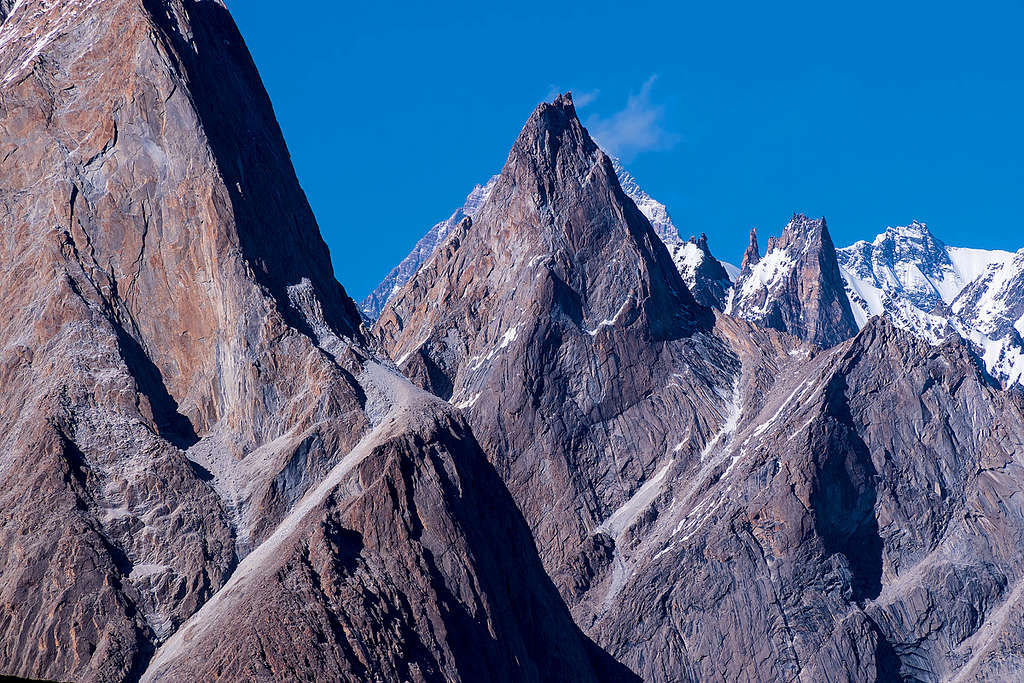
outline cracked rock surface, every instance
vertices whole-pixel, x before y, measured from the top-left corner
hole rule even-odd
[[[353,303],[334,278],[327,250],[297,181],[266,94],[240,36],[222,3],[169,0],[26,0],[4,4],[0,38],[0,158],[4,159],[0,203],[0,297],[5,323],[0,334],[0,481],[0,674],[75,681],[196,680],[434,680],[438,679],[561,680],[620,679],[625,672],[580,633],[541,566],[526,526],[459,415],[379,362]]]

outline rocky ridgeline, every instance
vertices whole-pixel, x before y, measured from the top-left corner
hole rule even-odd
[[[371,331],[339,283],[245,45],[221,2],[97,0],[0,2],[0,151],[6,173],[0,192],[0,303],[9,318],[0,337],[0,440],[0,675],[90,681],[263,680],[1014,680],[1024,675],[1024,505],[1024,401],[979,369],[978,348],[1010,358],[1014,346],[982,347],[959,324],[995,340],[1020,340],[1020,259],[947,248],[917,224],[837,252],[824,222],[797,215],[761,255],[754,233],[738,274],[712,257],[705,236],[682,242],[667,212],[593,143],[567,94],[536,107],[499,174],[428,235],[363,310],[381,313]],[[941,319],[957,333],[923,340],[913,310]]]
[[[456,409],[408,383],[365,335],[357,309],[332,274],[329,255],[298,183],[268,99],[240,35],[220,2],[105,0],[24,0],[11,6],[0,30],[0,156],[5,160],[0,206],[5,238],[0,245],[0,298],[8,319],[0,338],[0,400],[3,410],[0,511],[0,674],[55,680],[619,680],[628,673],[582,635],[543,569],[523,518]]]

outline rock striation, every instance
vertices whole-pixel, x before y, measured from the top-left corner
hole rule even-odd
[[[526,525],[459,414],[399,376],[367,337],[356,307],[335,279],[327,250],[294,173],[273,111],[243,41],[221,2],[186,0],[25,0],[5,5],[0,37],[0,154],[5,175],[0,194],[0,298],[6,322],[0,335],[0,481],[0,675],[88,681],[212,679],[411,680],[494,678],[508,680],[620,680],[626,673],[581,634],[542,568]]]
[[[569,95],[539,106],[524,127],[491,194],[474,220],[464,220],[386,308],[374,329],[401,368],[420,385],[465,410],[478,439],[519,504],[557,586],[567,594],[582,542],[604,517],[631,497],[658,470],[677,439],[660,425],[690,425],[694,432],[709,432],[707,412],[685,388],[706,384],[705,374],[720,378],[729,375],[728,351],[696,333],[711,327],[714,315],[694,301],[649,222],[621,190],[610,159],[595,145],[579,122]],[[682,371],[677,360],[686,348],[706,359],[697,370]]]
[[[1014,502],[1024,485],[1020,400],[992,388],[979,373],[962,341],[933,347],[877,317],[854,339],[817,355],[776,364],[776,383],[759,395],[740,392],[735,411],[697,458],[665,473],[645,512],[633,512],[635,523],[623,529],[612,522],[595,532],[618,531],[614,546],[623,559],[598,576],[574,609],[577,620],[601,645],[648,680],[1011,680],[1021,675],[1020,593],[1022,564],[1015,544],[1024,524],[1024,510]]]
[[[684,296],[677,270],[665,266],[666,251],[620,197],[605,159],[578,124],[569,97],[539,107],[526,124],[491,195],[474,220],[465,220],[387,306],[374,330],[403,370],[418,383],[461,409],[531,527],[543,562],[578,624],[597,644],[645,680],[1007,680],[1022,675],[1021,563],[1016,541],[1024,530],[1024,509],[1018,504],[1024,484],[1024,402],[993,387],[960,339],[929,345],[879,317],[857,330],[825,223],[797,216],[761,258],[754,235],[732,297],[733,310],[758,322],[712,313]],[[678,295],[670,308],[637,306],[667,292]],[[667,322],[664,315],[681,310],[687,315]]]

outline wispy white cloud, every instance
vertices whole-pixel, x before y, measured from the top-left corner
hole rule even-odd
[[[591,91],[574,91],[573,96],[574,106],[579,107],[585,107],[597,99],[600,92],[599,90],[593,90]]]
[[[651,92],[656,80],[656,75],[650,77],[643,85],[638,93],[630,93],[624,108],[606,117],[596,114],[587,118],[585,123],[592,136],[607,151],[628,162],[643,152],[669,149],[679,142],[681,138],[678,134],[668,131],[664,126],[665,111],[663,106],[652,102]]]

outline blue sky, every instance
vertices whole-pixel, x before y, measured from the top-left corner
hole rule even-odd
[[[683,234],[706,232],[715,255],[738,262],[752,225],[764,236],[778,232],[794,210],[827,217],[837,246],[873,236],[887,225],[925,219],[935,234],[950,244],[1015,250],[1024,245],[1024,115],[1024,55],[1020,35],[1024,2],[955,3],[931,2],[793,3],[517,2],[513,3],[305,2],[283,7],[279,0],[227,0],[271,95],[299,176],[332,252],[337,276],[356,300],[362,298],[435,222],[449,216],[472,187],[500,169],[514,139],[535,105],[559,90],[573,89],[581,117],[604,145],[620,153],[643,188],[666,205]]]

